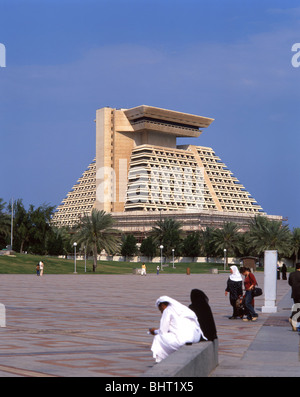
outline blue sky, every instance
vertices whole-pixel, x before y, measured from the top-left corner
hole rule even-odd
[[[25,205],[59,204],[95,156],[95,110],[105,106],[128,108],[144,104],[215,118],[212,124],[198,139],[178,141],[211,147],[268,214],[286,216],[291,228],[300,226],[299,198],[300,194],[299,137],[300,69],[292,66],[292,44],[300,42],[300,7],[298,1],[288,0],[88,0],[0,0],[0,42],[6,46],[6,68],[0,68],[0,92],[1,182],[0,197],[9,202],[11,197],[23,199]]]

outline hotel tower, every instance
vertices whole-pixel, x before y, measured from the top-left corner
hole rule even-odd
[[[220,226],[227,221],[237,222],[242,230],[246,230],[249,219],[259,214],[278,220],[282,220],[281,216],[267,215],[244,187],[210,147],[187,145],[177,145],[177,137],[200,137],[203,128],[208,128],[214,119],[155,107],[142,105],[131,109],[115,109],[106,107],[96,111],[96,157],[58,207],[52,219],[52,224],[58,227],[66,226],[73,227],[83,215],[88,215],[95,208],[111,213],[116,221],[116,227],[125,233],[131,233],[141,237],[145,236],[157,220],[168,216],[180,221],[186,231],[190,231]]]

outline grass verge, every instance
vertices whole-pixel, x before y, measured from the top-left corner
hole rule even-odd
[[[44,263],[44,274],[73,274],[75,267],[73,259],[63,259],[55,257],[50,257],[16,253],[14,256],[0,256],[0,274],[36,274],[36,265],[41,259]],[[93,273],[92,268],[92,260],[87,260],[86,269],[86,274],[132,274],[134,268],[141,268],[142,263],[136,262],[124,262],[102,261],[98,261],[96,273]],[[219,272],[223,271],[223,264],[209,263],[175,263],[175,269],[171,262],[169,266],[163,267],[163,272],[168,274],[172,273],[183,274],[187,272],[188,267],[190,270],[191,274],[202,273],[209,273],[211,268],[218,268]],[[85,260],[76,260],[76,270],[78,274],[85,274]],[[155,263],[146,263],[147,269],[147,273],[156,273],[156,267],[161,264]]]

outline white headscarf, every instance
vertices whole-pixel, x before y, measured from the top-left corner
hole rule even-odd
[[[234,265],[229,268],[232,270],[232,274],[228,277],[233,281],[242,281],[242,277],[237,267],[237,266]]]

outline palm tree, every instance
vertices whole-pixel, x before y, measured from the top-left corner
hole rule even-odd
[[[236,252],[236,256],[239,257],[255,256],[256,254],[256,252],[254,252],[253,248],[249,242],[249,231],[245,231],[245,232],[240,233],[240,244],[237,248]]]
[[[53,228],[57,236],[61,239],[63,244],[62,251],[66,259],[70,251],[71,253],[73,248],[72,245],[72,239],[71,234],[72,234],[71,230],[68,226],[64,226],[57,229],[55,228]]]
[[[248,240],[250,245],[261,255],[265,250],[277,250],[279,256],[283,256],[290,255],[291,251],[291,233],[287,225],[282,225],[282,221],[271,220],[266,217],[259,215],[252,219],[249,224],[250,228],[248,236]]]
[[[95,272],[97,267],[97,258],[98,252],[104,250],[108,253],[114,253],[118,250],[119,246],[119,238],[116,236],[117,230],[113,228],[114,221],[111,215],[102,210],[93,209],[90,216],[84,216],[81,220],[76,229],[74,237],[74,241],[85,244],[86,247],[90,247],[93,253],[93,272]]]
[[[208,258],[214,255],[214,249],[213,245],[212,238],[214,234],[215,229],[211,227],[206,227],[206,229],[200,231],[200,243],[203,248],[203,252],[207,259],[208,262]]]
[[[237,224],[232,222],[225,222],[222,228],[214,230],[212,237],[212,242],[214,246],[215,250],[219,255],[223,255],[225,248],[227,253],[226,258],[226,267],[228,263],[228,255],[235,255],[236,250],[240,248],[241,244],[240,234],[238,229],[239,229]]]
[[[181,230],[182,225],[180,222],[175,220],[171,218],[166,218],[156,222],[155,226],[152,229],[151,234],[155,242],[159,245],[164,245],[164,252],[166,256],[171,256],[172,252],[172,248],[179,248],[182,236],[182,228]]]
[[[297,263],[299,259],[300,241],[300,228],[294,228],[292,233],[291,244],[293,253],[295,256],[295,263]]]

